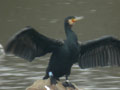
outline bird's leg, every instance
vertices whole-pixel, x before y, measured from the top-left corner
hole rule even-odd
[[[49,78],[50,76],[50,81],[51,85],[56,84],[57,84],[57,81],[54,77],[52,72],[48,72]]]
[[[70,82],[68,78],[68,75],[65,75],[66,82]]]
[[[68,79],[68,75],[65,75],[66,80],[63,84],[64,87],[71,87],[75,89],[74,85],[72,85],[72,84]]]

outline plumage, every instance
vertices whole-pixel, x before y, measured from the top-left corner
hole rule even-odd
[[[98,39],[90,41],[87,42],[82,44],[81,46],[80,44],[81,47],[79,60],[78,63],[79,61],[79,66],[82,68],[87,68],[99,66],[109,66],[107,65],[111,66],[115,65],[119,66],[120,65],[119,60],[120,62],[120,41],[115,38],[114,38],[110,36],[106,36],[102,37]],[[84,63],[84,64],[82,63],[83,61]]]
[[[63,44],[63,42],[59,41],[54,39],[48,38],[45,36],[39,33],[34,29],[31,27],[27,27],[25,28],[13,36],[9,41],[6,47],[5,48],[5,52],[7,53],[11,53],[15,54],[15,55],[26,59],[27,60],[31,61],[34,60],[35,57],[39,57],[51,52],[55,49]]]
[[[12,37],[10,41],[7,44],[5,50],[6,53],[11,53],[28,60],[29,61],[31,61],[35,59],[35,57],[39,57],[44,55],[47,53],[52,53],[46,72],[46,74],[44,78],[45,79],[49,78],[49,72],[52,72],[55,79],[59,79],[61,77],[65,75],[67,80],[69,78],[67,78],[70,74],[72,65],[77,62],[78,62],[80,67],[83,68],[90,68],[99,66],[103,67],[104,66],[113,66],[115,65],[120,66],[120,41],[117,39],[113,37],[109,36],[105,36],[95,40],[91,40],[83,43],[79,43],[77,36],[72,30],[73,23],[77,21],[79,19],[83,19],[81,18],[77,18],[73,16],[72,16],[65,18],[64,29],[65,27],[66,40],[64,40],[64,42],[57,40],[49,38],[37,32],[34,28],[28,27],[25,28]]]

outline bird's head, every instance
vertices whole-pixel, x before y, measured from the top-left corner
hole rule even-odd
[[[66,18],[65,19],[65,25],[67,25],[72,26],[75,22],[84,18],[83,16],[78,17],[76,16],[70,16]]]

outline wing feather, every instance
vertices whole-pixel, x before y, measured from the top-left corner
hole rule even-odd
[[[15,55],[26,59],[30,61],[32,61],[35,57],[39,57],[45,55],[47,53],[51,52],[56,48],[61,46],[62,44],[63,46],[63,42],[49,38],[39,33],[34,29],[30,27],[27,27],[25,28],[13,36],[7,44],[5,48],[5,52],[8,53],[15,54]]]
[[[82,68],[87,68],[101,66],[101,67],[106,66],[120,65],[120,41],[117,39],[110,36],[105,36],[107,37],[103,37],[95,40],[89,41],[81,45],[80,57],[79,58],[78,63],[79,61],[79,66]]]

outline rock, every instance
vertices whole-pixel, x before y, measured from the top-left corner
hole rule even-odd
[[[48,80],[38,80],[33,83],[33,85],[32,85],[25,90],[78,90],[77,86],[76,85],[72,83],[73,84],[75,88],[69,87],[65,87],[61,84],[63,83],[59,81],[58,80],[56,85],[51,85],[50,83],[50,79],[46,79]]]

